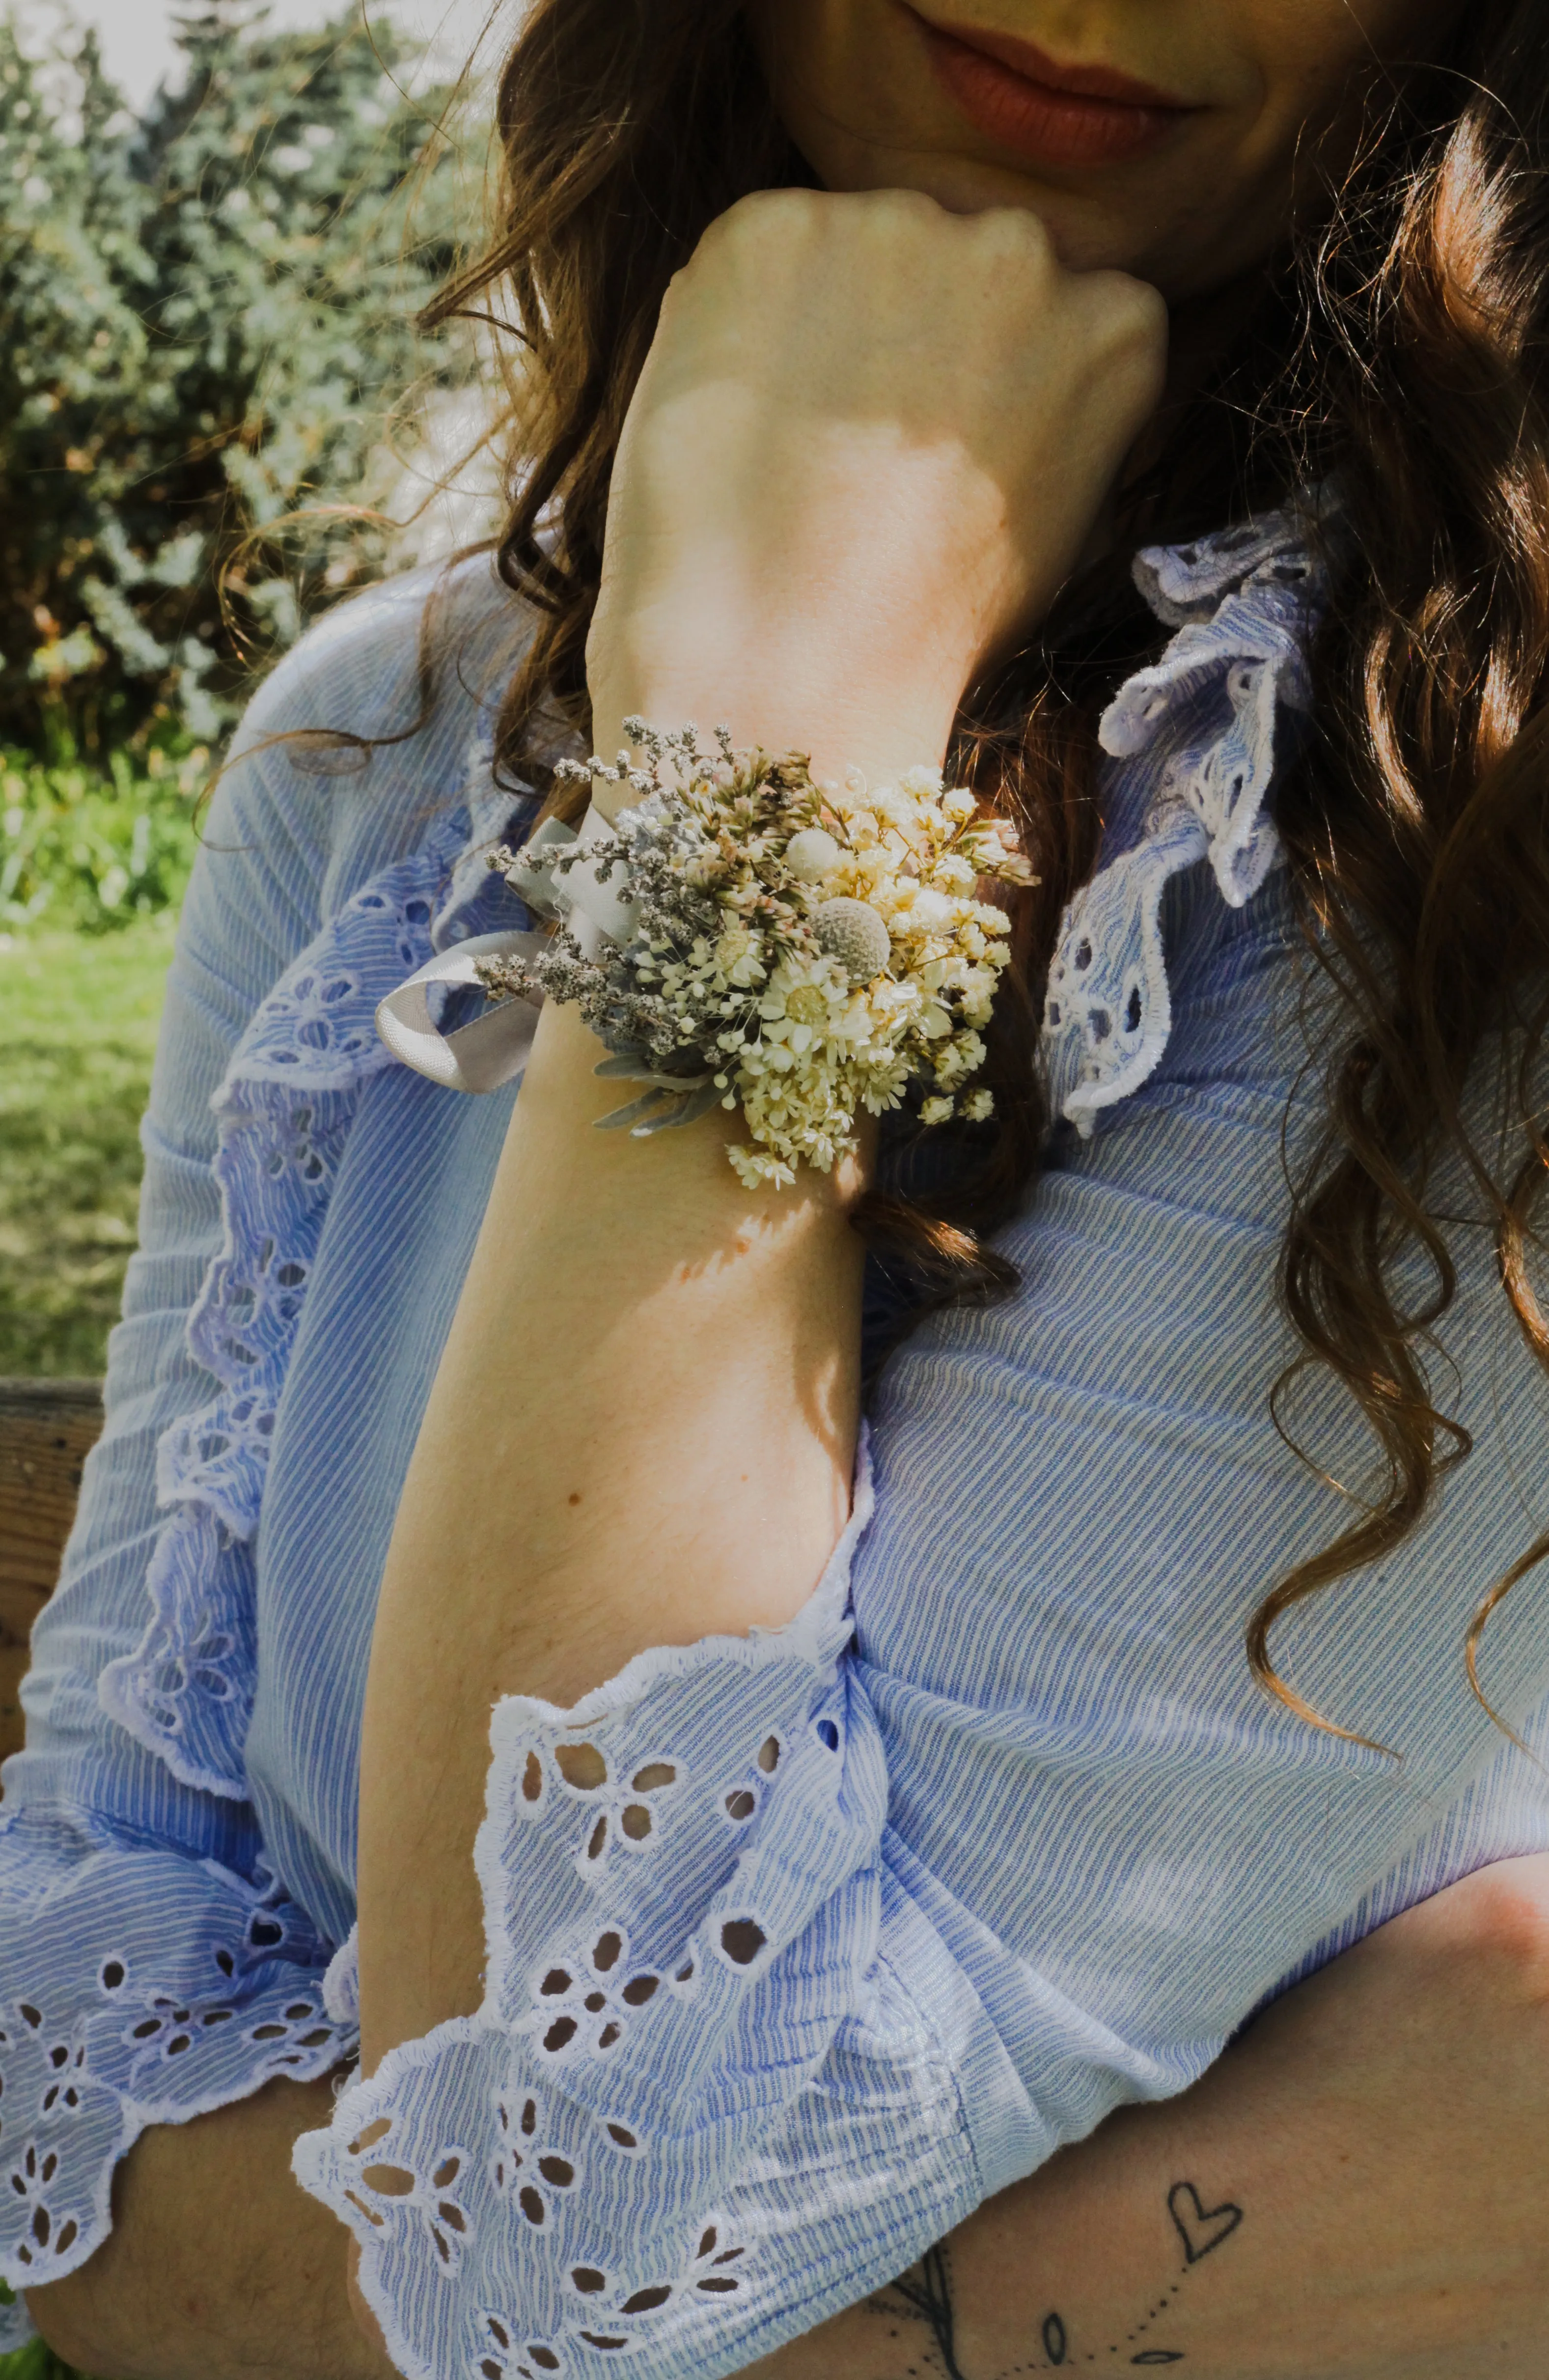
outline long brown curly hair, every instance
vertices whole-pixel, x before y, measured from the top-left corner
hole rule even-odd
[[[1125,494],[1126,550],[1068,590],[1034,646],[963,697],[952,757],[956,771],[1017,823],[1042,882],[1018,900],[1015,986],[998,1005],[988,1064],[999,1122],[976,1135],[950,1191],[873,1196],[859,1218],[875,1234],[905,1238],[952,1295],[994,1294],[1010,1272],[986,1238],[1014,1210],[1037,1170],[1047,1127],[1034,1062],[1036,1021],[1060,912],[1096,864],[1095,712],[1157,634],[1130,588],[1125,556],[1143,537],[1178,539],[1332,478],[1350,545],[1314,653],[1317,736],[1277,798],[1311,970],[1339,1003],[1315,1150],[1294,1181],[1279,1269],[1282,1302],[1301,1351],[1273,1392],[1277,1425],[1296,1374],[1317,1365],[1341,1381],[1368,1424],[1377,1462],[1349,1525],[1274,1587],[1247,1630],[1253,1670],[1290,1709],[1325,1725],[1272,1666],[1269,1629],[1295,1602],[1390,1551],[1421,1519],[1441,1473],[1469,1452],[1468,1434],[1432,1400],[1425,1361],[1457,1284],[1433,1189],[1441,1159],[1459,1156],[1495,1237],[1502,1290],[1534,1355],[1549,1368],[1549,1327],[1529,1278],[1548,1151],[1536,1090],[1549,1002],[1545,791],[1549,779],[1549,431],[1544,366],[1549,310],[1549,16],[1543,0],[1483,0],[1440,63],[1366,91],[1366,137],[1254,288],[1230,346]],[[503,577],[533,606],[538,626],[502,703],[497,749],[513,775],[541,785],[556,724],[590,732],[584,650],[599,581],[611,467],[666,285],[715,216],[751,189],[814,178],[778,121],[734,0],[537,0],[499,86],[499,237],[439,298],[428,320],[497,310],[521,341],[519,467],[497,556]],[[1463,1120],[1464,1082],[1484,1050],[1502,1052],[1498,1134],[1482,1148]],[[1473,1692],[1480,1632],[1498,1599],[1549,1550],[1549,1534],[1531,1544],[1480,1605],[1465,1645]],[[1431,1285],[1418,1302],[1395,1287],[1401,1260],[1421,1257]]]

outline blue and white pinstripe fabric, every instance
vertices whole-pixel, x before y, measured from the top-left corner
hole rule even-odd
[[[1288,1350],[1273,1292],[1285,1204],[1280,1136],[1302,1053],[1288,905],[1260,799],[1277,705],[1297,700],[1288,540],[1274,529],[1151,560],[1157,607],[1189,641],[1111,712],[1105,870],[1062,941],[1071,1007],[1050,1024],[1050,1075],[1072,1128],[1005,1242],[1024,1285],[1006,1305],[932,1319],[887,1364],[872,1403],[869,1480],[825,1584],[789,1631],[644,1658],[571,1714],[512,1698],[495,1709],[489,1815],[476,1852],[491,1928],[486,2006],[397,2053],[298,2149],[297,2170],[362,2239],[364,2283],[410,2375],[732,2372],[879,2283],[991,2192],[1129,2099],[1166,2095],[1195,2077],[1264,1995],[1402,1907],[1487,1860],[1549,1845],[1549,1790],[1468,1694],[1461,1638],[1476,1599],[1540,1526],[1545,1395],[1502,1301],[1483,1225],[1455,1227],[1459,1292],[1442,1335],[1475,1451],[1397,1556],[1287,1618],[1277,1656],[1316,1706],[1403,1754],[1402,1762],[1302,1726],[1252,1686],[1243,1622],[1277,1574],[1339,1527],[1342,1503],[1276,1436],[1265,1398]],[[481,574],[460,582],[463,651],[429,725],[352,776],[316,777],[267,736],[298,725],[390,734],[415,719],[420,582],[375,594],[312,637],[260,697],[222,792],[183,920],[146,1138],[142,1236],[111,1353],[108,1424],[26,1689],[29,1748],[6,1767],[0,1826],[0,2271],[16,2287],[73,2269],[106,2232],[111,2166],[136,2135],[347,2052],[358,1724],[376,1593],[394,1506],[515,1095],[454,1099],[358,1042],[364,1003],[437,941],[523,919],[466,862],[516,807],[488,783],[473,688],[496,683],[520,624]],[[1486,1688],[1532,1747],[1549,1753],[1549,1623],[1530,1581],[1487,1637]],[[1314,1382],[1296,1419],[1326,1476],[1360,1477],[1361,1433]]]

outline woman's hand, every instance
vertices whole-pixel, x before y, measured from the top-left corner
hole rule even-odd
[[[1035,215],[1010,209],[958,217],[912,191],[844,195],[783,189],[745,198],[714,224],[671,286],[624,429],[611,493],[602,589],[587,651],[599,749],[636,707],[661,723],[727,719],[739,742],[809,749],[819,771],[888,770],[941,758],[960,696],[978,669],[1037,621],[1087,545],[1122,460],[1162,392],[1167,316],[1156,291],[1119,273],[1066,273]]]

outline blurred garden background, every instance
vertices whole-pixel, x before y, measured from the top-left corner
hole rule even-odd
[[[487,115],[477,74],[454,71],[488,16],[494,48],[511,0],[446,0],[454,40],[424,40],[425,0],[0,0],[0,1378],[100,1376],[135,1232],[142,1112],[178,906],[196,854],[202,798],[254,680],[320,611],[369,579],[482,534],[490,515],[489,357],[464,325],[424,337],[415,319],[483,213]],[[38,2341],[0,2363],[0,2380],[78,2380]]]
[[[279,21],[254,0],[212,0],[172,18],[167,73],[149,92],[128,91],[109,74],[97,34],[61,6],[0,3],[0,1376],[97,1375],[134,1233],[142,1109],[176,909],[196,851],[200,797],[254,676],[324,607],[369,578],[478,534],[488,514],[488,468],[477,453],[489,377],[474,334],[461,325],[427,339],[414,320],[480,214],[486,158],[477,84],[450,87],[446,58],[371,2],[316,0],[316,22]]]

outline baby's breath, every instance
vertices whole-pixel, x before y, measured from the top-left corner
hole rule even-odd
[[[1035,881],[1003,824],[984,815],[967,788],[944,788],[939,771],[914,767],[894,784],[871,787],[853,771],[841,785],[814,781],[805,756],[734,748],[724,726],[706,748],[692,724],[667,735],[633,718],[624,726],[646,762],[625,750],[613,762],[562,763],[560,774],[581,783],[601,774],[635,795],[607,842],[585,847],[587,860],[625,859],[636,922],[630,940],[587,956],[564,925],[564,877],[584,856],[579,841],[543,854],[562,923],[535,963],[497,958],[478,970],[495,997],[539,992],[575,1004],[612,1055],[597,1071],[647,1086],[643,1094],[602,1121],[645,1134],[686,1123],[718,1105],[743,1112],[749,1140],[727,1152],[744,1184],[790,1185],[801,1162],[825,1172],[856,1146],[855,1117],[896,1109],[917,1084],[922,1123],[982,1122],[994,1111],[990,1091],[968,1087],[986,1056],[983,1032],[1009,953],[1007,915],[977,896],[980,880]],[[501,851],[492,859],[529,898],[532,880],[521,856]]]

